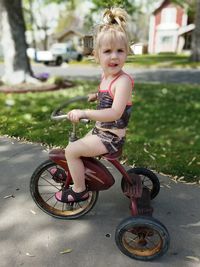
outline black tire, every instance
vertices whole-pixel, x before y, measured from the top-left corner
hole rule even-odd
[[[140,176],[142,181],[143,186],[149,189],[150,193],[151,199],[154,199],[158,194],[160,190],[160,183],[158,177],[151,171],[145,168],[133,168],[127,171],[130,176],[133,174],[136,174]],[[124,177],[122,177],[121,186],[123,192],[124,192],[125,184],[127,183]]]
[[[144,216],[138,216],[136,217],[130,217],[122,221],[117,228],[115,234],[115,240],[117,245],[121,252],[129,257],[137,260],[148,261],[153,260],[165,254],[169,247],[170,241],[170,237],[168,231],[164,225],[159,221],[152,217]]]
[[[77,61],[81,61],[83,57],[81,54],[78,54],[77,59]]]
[[[55,66],[60,66],[63,62],[63,61],[62,57],[58,57],[56,60],[55,64],[57,65]]]
[[[70,204],[62,203],[56,200],[55,196],[54,196],[56,192],[62,189],[65,183],[66,177],[66,173],[63,168],[58,165],[50,160],[47,160],[40,165],[34,172],[31,178],[30,183],[30,189],[31,195],[38,207],[46,213],[54,217],[62,219],[75,219],[80,217],[84,215],[90,211],[94,206],[98,198],[98,191],[89,191],[89,197],[87,200],[77,203]],[[58,175],[54,175],[50,172],[53,168],[57,171]]]

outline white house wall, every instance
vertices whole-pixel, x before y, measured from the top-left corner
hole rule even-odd
[[[150,18],[149,33],[148,49],[149,54],[150,53],[154,53],[154,37],[155,31],[154,33],[155,25],[155,16],[151,15]]]
[[[176,52],[181,50],[183,46],[183,41],[179,36],[179,32],[181,28],[187,25],[187,22],[188,18],[187,14],[184,14],[181,21],[182,25],[177,24],[177,9],[174,7],[167,7],[162,9],[161,14],[160,13],[161,19],[160,24],[156,25],[156,15],[158,14],[152,14],[150,18],[149,31],[148,53],[172,52]],[[180,40],[180,45],[179,43]]]
[[[177,40],[178,36],[177,34],[177,30],[158,30],[156,34],[156,39],[155,41],[157,45],[156,45],[155,49],[155,53],[166,52],[176,52],[177,46]],[[172,38],[170,39],[172,40],[167,43],[163,43],[163,38]]]
[[[182,25],[183,27],[187,25],[188,21],[188,15],[187,14],[183,14],[182,21]]]

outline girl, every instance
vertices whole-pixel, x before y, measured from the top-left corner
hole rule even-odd
[[[89,101],[98,100],[97,110],[87,109],[89,110],[72,110],[67,114],[70,121],[77,122],[82,118],[87,118],[96,121],[95,128],[83,138],[69,144],[65,151],[66,160],[74,183],[72,188],[61,190],[54,195],[58,201],[69,203],[78,202],[86,200],[89,196],[85,183],[85,169],[81,157],[93,157],[108,153],[112,154],[120,149],[124,143],[127,125],[130,117],[133,81],[129,75],[125,73],[122,69],[129,51],[127,27],[127,14],[122,8],[113,8],[103,12],[104,23],[100,25],[94,39],[94,54],[95,58],[100,64],[103,71],[102,80],[97,94],[93,94],[89,96]]]

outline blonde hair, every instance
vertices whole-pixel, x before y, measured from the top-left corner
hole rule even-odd
[[[124,42],[126,47],[127,53],[129,52],[129,44],[128,23],[128,15],[126,11],[120,8],[114,7],[110,9],[106,9],[103,14],[103,23],[97,26],[96,32],[94,36],[94,54],[97,55],[100,47],[100,42],[103,36],[107,33],[109,33],[109,37],[111,38],[111,41],[116,39],[116,38],[120,39]]]

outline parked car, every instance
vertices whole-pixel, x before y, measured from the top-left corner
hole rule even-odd
[[[64,62],[69,62],[70,60],[74,60],[81,61],[83,57],[82,54],[75,49],[71,46],[66,43],[54,43],[49,50],[45,51],[37,51],[37,56],[36,61],[38,62],[42,62],[47,65],[51,63],[52,63],[58,66],[62,64]]]

